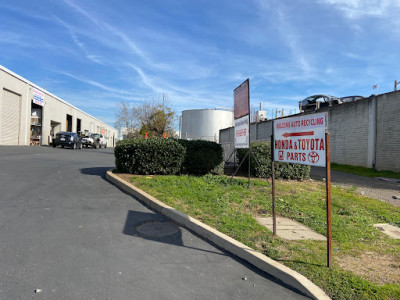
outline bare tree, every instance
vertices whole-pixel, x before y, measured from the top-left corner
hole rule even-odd
[[[140,134],[143,135],[147,132],[148,136],[152,136],[161,137],[165,134],[170,137],[174,135],[173,125],[175,113],[166,103],[164,95],[162,101],[155,98],[151,100],[146,101],[141,105],[134,108],[135,113],[137,118],[140,123]]]
[[[117,104],[115,118],[116,119],[115,124],[116,127],[121,129],[126,128],[127,138],[132,138],[138,135],[138,126],[137,119],[135,114],[135,110],[134,106],[130,103],[126,101],[121,101]]]
[[[165,133],[169,137],[174,137],[175,133],[173,127],[175,117],[175,113],[172,108],[167,105],[164,94],[162,100],[154,96],[152,99],[144,101],[141,105],[134,106],[127,102],[122,101],[118,104],[116,114],[116,127],[127,127],[128,138],[140,136],[144,136],[147,131],[148,136],[162,137]]]

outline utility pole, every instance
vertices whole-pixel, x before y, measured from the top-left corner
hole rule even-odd
[[[397,85],[400,84],[400,81],[395,80],[394,87],[394,91],[397,91]]]

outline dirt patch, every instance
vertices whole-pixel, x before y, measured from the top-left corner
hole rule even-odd
[[[366,252],[357,257],[351,256],[340,257],[336,258],[339,264],[343,269],[354,272],[356,274],[372,282],[379,284],[387,284],[389,283],[400,284],[400,257],[398,256],[384,255],[376,253],[370,252]]]
[[[121,173],[117,174],[116,175],[127,182],[131,182],[130,181],[129,179],[134,175],[128,174],[119,174]]]
[[[149,179],[154,177],[154,175],[137,175],[118,173],[119,174],[115,174],[115,175],[128,182],[131,183],[130,179],[132,176],[136,176],[141,177],[149,178]]]

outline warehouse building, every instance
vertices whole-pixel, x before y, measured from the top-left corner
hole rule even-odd
[[[57,132],[64,131],[69,131],[84,134],[89,132],[94,133],[101,133],[106,137],[108,146],[114,146],[117,140],[118,132],[116,129],[97,119],[36,85],[32,83],[2,66],[0,68],[0,145],[50,145],[52,138]]]

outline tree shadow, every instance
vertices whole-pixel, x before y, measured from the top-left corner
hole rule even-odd
[[[94,151],[99,152],[105,154],[109,154],[114,155],[114,151],[109,151],[106,149],[102,150],[104,149],[97,149]]]
[[[99,176],[100,177],[105,180],[106,180],[106,172],[109,170],[113,169],[115,167],[94,167],[92,168],[84,168],[80,169],[81,173],[85,175]]]
[[[192,249],[199,251],[230,257],[250,270],[266,279],[276,283],[286,288],[299,295],[309,298],[309,296],[303,292],[266,272],[257,268],[256,266],[252,265],[243,259],[221,249],[213,243],[204,239],[193,232],[189,231],[196,236],[220,250],[219,252],[209,250],[185,245],[182,239],[182,230],[176,225],[178,227],[178,231],[174,232],[169,235],[159,236],[154,236],[142,233],[138,231],[138,227],[144,224],[155,223],[168,225],[173,224],[170,219],[160,214],[129,210],[128,212],[123,230],[123,234],[130,236],[139,237],[144,239]]]
[[[131,236],[143,238],[144,239],[158,242],[187,248],[219,255],[226,256],[226,254],[222,253],[185,245],[182,239],[182,232],[181,228],[177,225],[173,223],[166,217],[162,215],[153,213],[142,212],[130,210],[128,212],[123,230],[123,234]],[[138,229],[139,226],[153,224],[151,223],[161,226],[166,225],[164,226],[168,227],[172,229],[168,234],[168,230],[160,234],[148,232],[144,232]]]

